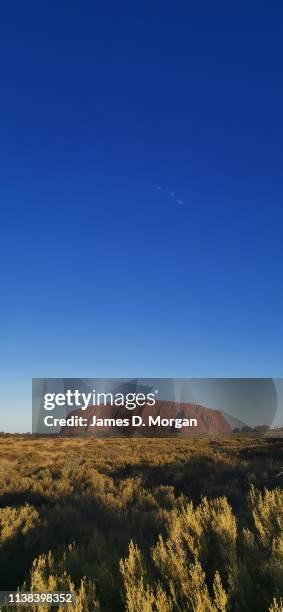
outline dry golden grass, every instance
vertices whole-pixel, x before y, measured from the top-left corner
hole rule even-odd
[[[49,590],[67,588],[77,593],[77,610],[92,610],[144,612],[157,610],[203,612],[210,611],[253,612],[282,611],[283,557],[282,481],[277,477],[283,462],[282,440],[238,437],[207,439],[140,439],[38,438],[19,436],[0,436],[0,590],[21,588]]]

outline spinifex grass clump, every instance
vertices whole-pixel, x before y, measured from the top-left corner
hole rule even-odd
[[[167,514],[166,520],[167,532],[165,537],[159,536],[158,542],[152,548],[149,556],[142,554],[138,546],[130,543],[128,557],[119,564],[124,581],[126,606],[129,612],[151,610],[187,610],[192,612],[217,611],[283,610],[281,600],[283,581],[283,492],[278,489],[271,491],[265,490],[263,494],[252,488],[249,497],[250,514],[247,518],[251,528],[239,528],[232,510],[225,497],[209,501],[205,497],[195,509],[192,503],[185,504],[180,510],[173,510]]]

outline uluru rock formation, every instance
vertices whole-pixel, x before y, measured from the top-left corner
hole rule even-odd
[[[96,437],[107,436],[173,436],[191,437],[197,435],[221,433],[228,433],[232,431],[231,426],[220,411],[189,403],[177,403],[172,401],[156,400],[155,405],[151,406],[136,407],[132,412],[123,407],[112,406],[110,405],[89,406],[84,412],[80,409],[71,411],[66,417],[84,417],[85,426],[71,425],[67,425],[61,428],[61,434],[69,436],[85,434],[92,435]],[[156,418],[160,416],[163,420],[178,419],[196,419],[197,426],[185,426],[177,429],[172,422],[167,425],[165,420],[165,426],[153,425],[149,425],[150,417]],[[138,416],[142,418],[143,424],[136,426],[132,426],[132,416]],[[125,426],[117,425],[116,422],[119,419],[129,419],[129,425]],[[114,419],[115,423],[111,422],[98,425],[92,422],[102,419],[104,423],[106,419]]]

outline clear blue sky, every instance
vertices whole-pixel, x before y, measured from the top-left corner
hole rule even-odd
[[[170,2],[16,2],[1,5],[0,36],[1,92],[0,101],[1,307],[1,330],[0,364],[1,372],[0,429],[26,430],[30,427],[31,377],[64,376],[283,376],[282,204],[283,192],[283,10],[281,2],[210,3]]]

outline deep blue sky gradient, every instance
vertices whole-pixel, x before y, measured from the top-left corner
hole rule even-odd
[[[15,2],[1,7],[0,36],[1,94],[0,98],[1,312],[1,429],[26,430],[30,428],[31,376],[279,376],[283,375],[282,209],[283,191],[283,10],[281,2],[262,3],[114,2]],[[172,190],[183,204],[169,196]]]

